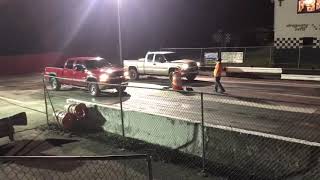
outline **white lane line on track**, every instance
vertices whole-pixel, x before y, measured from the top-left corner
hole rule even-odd
[[[41,102],[43,101],[39,101],[27,102],[27,103],[25,102],[13,99],[0,96],[0,100],[6,101],[8,103],[12,105],[20,107],[26,109],[34,111],[45,114],[46,113],[42,111],[42,110],[30,108],[31,105],[34,105],[40,102]]]
[[[19,104],[25,104],[25,102],[13,99],[4,97],[2,96],[0,96],[0,99],[7,101],[13,102]]]
[[[228,127],[229,126],[216,125],[205,123],[206,126],[209,127],[225,130],[237,132],[245,134],[253,135],[267,138],[279,140],[283,141],[290,142],[312,146],[320,147],[320,143],[294,138],[266,133],[255,131],[242,129],[238,128]],[[85,103],[93,105],[101,106],[103,107],[117,109],[119,110],[120,108],[118,107],[110,106],[97,103],[88,102],[80,100],[74,99],[67,99],[67,101],[68,103],[73,102]],[[169,114],[169,116],[161,114],[153,114],[156,115],[163,116],[175,119],[191,122],[196,123],[200,123],[199,121],[195,121],[183,118],[171,116]]]
[[[285,137],[287,136],[282,136],[266,133],[254,131],[241,129],[239,128],[227,127],[229,126],[214,125],[205,123],[205,125],[211,127],[215,128],[220,129],[237,132],[241,133],[246,134],[254,135],[268,138],[273,139],[281,140],[284,141],[296,143],[303,144],[307,145],[312,146],[320,147],[320,143],[316,142],[309,141],[295,138]]]
[[[27,105],[36,104],[40,102],[44,102],[45,101],[37,100],[39,101],[26,102],[14,99],[1,96],[0,95],[0,99],[8,102],[12,102],[18,104]]]
[[[305,80],[320,81],[320,75],[306,75],[290,74],[281,74],[281,79],[292,80]]]

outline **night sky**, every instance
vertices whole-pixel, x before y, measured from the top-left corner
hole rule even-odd
[[[0,21],[1,25],[0,42],[0,55],[7,55],[56,51],[61,51],[73,55],[100,55],[117,59],[118,47],[117,1],[115,0],[4,0],[0,0]],[[273,4],[268,0],[156,0],[122,0],[121,16],[122,20],[123,53],[125,58],[134,58],[139,57],[148,50],[157,50],[162,47],[206,47],[211,46],[211,35],[221,29],[225,32],[236,33],[262,28],[272,28],[273,24]],[[241,45],[253,45],[246,42],[246,39],[242,39]]]

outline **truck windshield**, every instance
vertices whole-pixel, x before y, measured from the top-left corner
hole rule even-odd
[[[112,66],[110,65],[112,64],[108,61],[104,59],[100,60],[91,60],[85,61],[85,65],[87,69],[94,69],[99,68]]]
[[[165,59],[170,62],[171,61],[182,59],[175,53],[171,53],[169,54],[164,54]]]

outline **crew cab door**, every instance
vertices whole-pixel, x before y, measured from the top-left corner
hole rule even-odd
[[[168,71],[167,64],[165,58],[162,54],[155,54],[154,62],[153,67],[154,65],[153,70],[153,74],[160,75],[168,75]]]
[[[77,60],[75,63],[73,74],[73,85],[80,86],[84,86],[82,87],[86,86],[87,71],[83,61],[81,61]]]
[[[144,67],[144,73],[147,74],[152,74],[153,72],[154,64],[153,66],[154,62],[154,54],[152,53],[148,53],[145,58]]]
[[[72,85],[73,85],[73,74],[74,60],[67,60],[65,64],[65,68],[63,69],[63,73],[61,77],[61,78],[65,78],[66,79],[61,79],[61,81],[63,84]]]

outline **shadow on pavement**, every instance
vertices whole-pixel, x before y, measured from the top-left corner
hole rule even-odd
[[[171,86],[170,80],[164,77],[144,77],[146,78],[141,78],[137,81],[133,81],[136,82],[147,83],[152,84],[164,86]],[[183,86],[200,87],[204,87],[212,85],[212,82],[198,80],[190,81],[183,79]]]
[[[31,155],[35,156],[38,155],[42,155],[42,153],[41,152],[58,146],[60,147],[65,144],[76,142],[79,140],[65,139],[60,139],[48,138],[50,139],[40,140],[21,140],[15,141],[9,144],[7,144],[0,146],[0,150],[1,156],[24,156]]]

